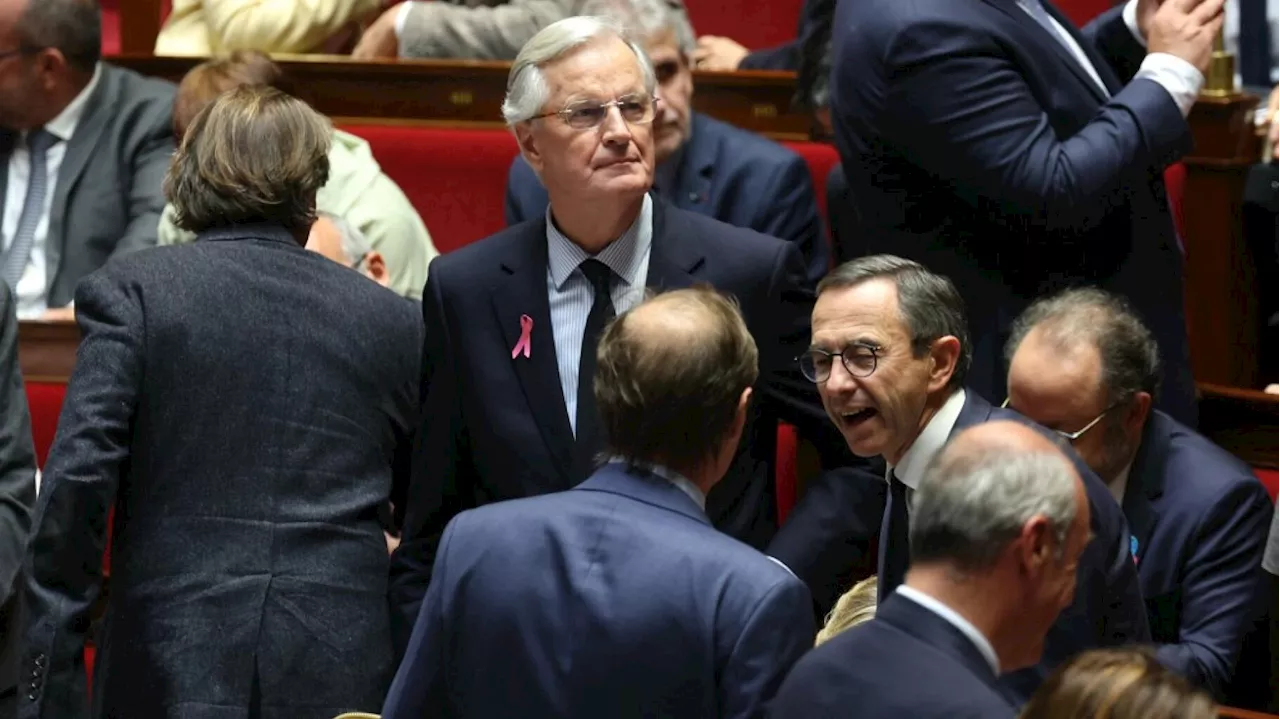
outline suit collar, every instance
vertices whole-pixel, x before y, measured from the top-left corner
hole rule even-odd
[[[661,199],[655,199],[653,217],[653,237],[646,285],[661,290],[678,289],[692,286],[697,280],[695,275],[704,263],[705,257],[697,240],[697,230],[689,226],[688,219]]]
[[[590,478],[574,489],[576,490],[606,492],[622,496],[683,515],[704,525],[712,526],[707,516],[690,496],[666,478],[642,468],[630,467],[621,463],[611,462],[598,469]]]
[[[677,207],[706,214],[712,210],[709,200],[714,173],[719,154],[719,140],[708,128],[713,121],[694,111],[691,115],[690,133],[676,160],[680,163],[675,174],[675,186],[665,194]]]
[[[1008,16],[1027,33],[1025,47],[1045,47],[1058,58],[1095,98],[1104,103],[1110,99],[1081,65],[1078,59],[1056,38],[1046,36],[1048,29],[1043,27],[1013,0],[984,0],[989,4]],[[1078,32],[1072,22],[1066,18],[1049,2],[1044,2],[1047,11],[1068,33],[1085,54],[1104,83],[1114,92],[1115,88],[1114,76]]]
[[[1147,546],[1159,518],[1154,503],[1164,494],[1167,462],[1170,451],[1170,437],[1173,428],[1171,418],[1157,410],[1152,411],[1144,428],[1140,446],[1132,464],[1122,505],[1123,512],[1132,534],[1131,549],[1136,561],[1140,556],[1142,548]]]
[[[952,437],[957,432],[967,427],[986,422],[990,419],[995,409],[993,405],[980,396],[976,391],[967,390],[964,404],[952,429]]]
[[[249,240],[264,240],[270,242],[281,243],[296,248],[301,248],[295,237],[283,226],[275,223],[263,222],[235,224],[229,226],[209,229],[196,235],[196,240],[213,242]]]
[[[875,621],[882,621],[911,636],[946,655],[969,670],[980,681],[1001,696],[1005,696],[989,663],[971,639],[942,617],[920,604],[894,593],[885,598],[877,609]]]

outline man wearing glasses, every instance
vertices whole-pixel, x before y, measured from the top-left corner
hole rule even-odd
[[[812,296],[804,287],[804,267],[795,245],[669,206],[649,195],[654,173],[655,74],[642,49],[602,18],[574,17],[549,25],[528,42],[511,67],[503,111],[524,158],[546,186],[550,203],[546,213],[435,260],[424,292],[423,423],[412,478],[393,487],[393,502],[402,521],[402,543],[392,557],[391,595],[398,646],[403,649],[431,575],[439,540],[447,522],[459,512],[488,503],[571,489],[592,473],[603,444],[592,391],[598,338],[608,320],[641,302],[647,288],[672,289],[705,284],[735,297],[761,354],[754,406],[734,463],[706,498],[706,514],[716,528],[756,548],[764,548],[776,530],[773,478],[777,420],[784,419],[821,444],[838,445],[812,387],[791,360],[806,343]]]
[[[914,262],[890,255],[874,255],[844,263],[820,282],[813,314],[811,347],[798,358],[804,375],[816,384],[827,412],[856,456],[885,458],[889,495],[880,536],[879,585],[882,600],[902,583],[910,561],[908,539],[912,496],[926,468],[954,434],[967,427],[1003,418],[1031,424],[1011,410],[996,408],[963,386],[971,359],[965,306],[952,282]],[[1145,611],[1128,545],[1130,537],[1120,509],[1103,484],[1074,453],[1068,452],[1083,480],[1089,500],[1092,540],[1080,560],[1074,600],[1050,630],[1040,665],[1003,677],[1011,693],[1025,699],[1057,664],[1082,650],[1147,641],[1149,636]]]
[[[1273,508],[1265,490],[1245,464],[1152,405],[1157,396],[1161,368],[1157,342],[1124,300],[1097,289],[1075,289],[1034,303],[1017,320],[1006,348],[1009,368],[1007,405],[1059,433],[1108,486],[1122,507],[1131,531],[1130,550],[1136,564],[1158,658],[1169,667],[1224,700],[1245,639],[1255,621],[1262,576],[1258,569]]]

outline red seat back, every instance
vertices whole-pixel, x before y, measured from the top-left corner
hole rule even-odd
[[[1263,484],[1274,503],[1277,499],[1278,490],[1280,490],[1280,473],[1275,469],[1271,469],[1255,467],[1253,469],[1254,473]]]
[[[37,457],[38,466],[43,467],[56,432],[58,420],[66,390],[66,385],[59,383],[35,382],[27,381],[25,387],[31,418],[33,440]]]
[[[827,208],[826,187],[828,176],[834,166],[838,164],[840,160],[838,153],[834,146],[825,143],[788,141],[783,144],[801,156],[808,165],[816,193],[820,217],[827,217]]]

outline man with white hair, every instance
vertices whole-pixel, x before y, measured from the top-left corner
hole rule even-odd
[[[354,269],[383,287],[389,287],[391,274],[381,253],[374,250],[365,235],[341,217],[328,212],[320,211],[312,227],[305,247],[343,265]]]
[[[762,136],[732,126],[692,110],[693,85],[692,58],[697,43],[684,5],[673,0],[587,0],[580,14],[606,17],[619,23],[643,46],[653,66],[657,82],[657,103],[653,128],[656,167],[653,195],[680,208],[796,243],[805,260],[807,278],[814,284],[829,270],[829,253],[818,211],[814,187],[805,161],[796,153]],[[509,173],[505,205],[507,223],[513,225],[543,214],[548,203],[547,192],[528,162],[517,155]]]
[[[597,340],[607,321],[639,303],[648,287],[675,289],[704,283],[735,297],[761,354],[753,408],[732,467],[705,498],[705,513],[717,529],[761,549],[777,531],[773,481],[777,421],[785,418],[823,447],[837,441],[811,386],[790,362],[805,347],[812,296],[805,288],[802,259],[795,245],[667,205],[649,196],[654,170],[655,73],[643,50],[606,19],[576,16],[547,26],[524,47],[511,68],[503,113],[527,162],[541,176],[551,202],[546,212],[436,260],[424,291],[423,424],[411,481],[393,489],[393,502],[403,517],[402,544],[393,555],[390,594],[397,615],[396,640],[402,649],[430,579],[441,534],[449,520],[463,510],[498,501],[569,489],[590,476],[602,444],[592,384],[595,373]]]
[[[1028,426],[1005,420],[978,425],[960,432],[930,463],[915,491],[910,532],[912,564],[904,579],[881,603],[873,620],[839,635],[802,658],[782,686],[772,708],[773,716],[801,719],[853,714],[871,719],[905,717],[916,719],[998,718],[1014,716],[1017,700],[997,681],[1000,674],[1038,663],[1049,631],[1061,611],[1072,604],[1081,558],[1090,540],[1090,504],[1085,488],[1071,463],[1052,442]]]

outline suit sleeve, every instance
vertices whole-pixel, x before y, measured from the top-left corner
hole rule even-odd
[[[0,415],[0,604],[6,602],[14,588],[14,580],[23,561],[36,495],[35,485],[36,459],[32,440],[29,411],[18,356],[18,327],[12,295],[7,285],[0,281],[0,391],[2,395]]]
[[[217,40],[213,44],[226,52],[241,49],[251,49],[274,53],[310,53],[350,23],[360,21],[380,9],[379,0],[204,0],[203,8],[211,36]]]
[[[575,1],[571,0],[514,0],[491,7],[459,5],[442,2],[426,2],[413,0],[399,38],[401,58],[440,58],[513,60],[525,43],[544,27],[574,14]]]
[[[169,112],[157,113],[157,121],[149,130],[132,158],[132,177],[127,196],[129,213],[129,220],[124,233],[111,254],[115,256],[157,245],[159,227],[166,204],[162,189],[163,181],[175,149]]]
[[[85,715],[86,681],[83,650],[90,609],[100,589],[108,512],[114,503],[122,469],[130,454],[130,432],[144,371],[141,344],[145,325],[139,301],[123,283],[101,271],[83,280],[76,293],[77,319],[83,334],[38,501],[36,524],[25,560],[27,622],[23,676],[44,677],[37,702],[23,704],[24,718]]]
[[[789,576],[786,581],[779,583],[752,609],[720,675],[720,716],[724,719],[754,719],[766,716],[769,706],[791,668],[813,645],[816,634],[809,595],[804,586]]]
[[[1262,556],[1272,509],[1270,501],[1260,483],[1250,477],[1236,484],[1209,508],[1189,547],[1192,555],[1186,560],[1181,589],[1182,598],[1178,643],[1158,646],[1157,658],[1166,666],[1220,697],[1233,676],[1244,637],[1253,625],[1260,590],[1258,566]]]
[[[513,226],[534,217],[536,213],[545,211],[546,204],[541,208],[533,208],[530,199],[536,189],[543,193],[539,179],[521,155],[516,155],[509,170],[504,200],[504,213],[507,226]]]
[[[743,58],[737,69],[742,70],[765,70],[794,71],[798,68],[800,43],[798,38],[776,46],[753,51]]]
[[[398,656],[404,652],[421,602],[431,582],[433,565],[441,537],[448,522],[471,502],[470,487],[475,479],[469,463],[469,443],[463,425],[457,390],[458,385],[451,338],[445,312],[441,278],[434,272],[429,275],[422,305],[425,329],[420,396],[422,403],[421,423],[414,442],[412,470],[409,476],[393,486],[392,501],[396,508],[396,523],[402,527],[401,543],[391,557],[389,592],[393,640]]]
[[[1129,546],[1130,530],[1120,514],[1120,527],[1115,533],[1115,540],[1112,546],[1102,548],[1104,557],[1108,559],[1104,565],[1105,577],[1100,586],[1104,593],[1101,603],[1102,607],[1102,617],[1096,628],[1097,634],[1096,646],[1105,647],[1149,642],[1151,636],[1137,570]],[[1100,536],[1095,542],[1105,541]]]
[[[814,287],[829,270],[829,253],[818,211],[816,195],[808,168],[803,159],[796,155],[777,169],[767,184],[761,199],[765,200],[752,226],[758,231],[793,243],[801,250],[805,265],[805,280]]]
[[[1133,182],[1145,181],[1149,168],[1166,166],[1190,148],[1191,139],[1187,123],[1167,91],[1153,80],[1137,79],[1099,108],[1091,120],[1071,136],[1059,137],[1034,92],[1004,48],[990,34],[957,22],[938,23],[938,27],[916,24],[901,28],[888,41],[883,77],[875,87],[851,88],[850,70],[836,68],[842,93],[883,94],[883,110],[876,119],[884,141],[929,175],[949,183],[956,195],[978,207],[999,207],[989,218],[1018,231],[1034,228],[1062,241],[1098,228],[1113,207],[1122,206]]]

